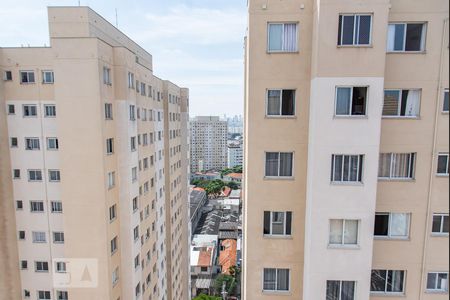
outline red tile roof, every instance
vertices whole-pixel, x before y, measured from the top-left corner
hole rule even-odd
[[[242,173],[231,173],[227,175],[225,175],[232,178],[236,178],[241,179],[242,177]]]
[[[222,273],[224,274],[228,274],[229,276],[229,268],[233,266],[236,266],[237,260],[237,241],[232,239],[222,240],[221,245],[224,249],[220,253],[219,259],[219,263],[222,267]]]
[[[227,186],[225,186],[222,192],[222,195],[226,197],[228,197],[232,190],[232,189]]]
[[[201,251],[200,252],[198,262],[198,266],[202,266],[206,267],[211,266],[211,260],[213,247],[209,247],[208,248]]]

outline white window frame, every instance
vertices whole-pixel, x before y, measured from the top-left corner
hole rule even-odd
[[[134,105],[129,105],[129,117],[130,121],[135,121],[136,119],[136,109],[135,111],[136,106]]]
[[[12,71],[8,70],[6,70],[5,69],[4,74],[3,80],[6,81],[11,81],[13,80]]]
[[[35,243],[47,243],[46,235],[44,231],[32,231],[32,242]],[[43,237],[43,239],[40,238]]]
[[[35,84],[36,82],[36,77],[33,70],[21,70],[20,73],[20,84]],[[25,73],[26,73],[27,77],[27,81],[25,83],[22,79],[22,74]],[[30,74],[33,74],[33,81],[30,81]]]
[[[373,14],[369,13],[340,13],[339,16],[340,18],[342,15],[342,24],[339,24],[338,28],[341,27],[340,37],[340,41],[338,41],[338,47],[370,47],[372,44],[372,40],[373,18]],[[367,44],[359,44],[359,30],[360,21],[357,25],[356,18],[357,16],[361,17],[362,16],[370,16],[370,24],[369,39],[369,43]],[[353,39],[353,43],[351,44],[345,44],[345,45],[342,43],[344,30],[344,17],[347,16],[353,16],[354,18]]]
[[[128,88],[134,89],[135,88],[134,83],[135,85],[134,74],[135,73],[130,72],[128,72]]]
[[[374,214],[377,215],[388,215],[389,219],[388,220],[388,233],[386,236],[382,235],[375,235],[374,233],[374,238],[377,239],[387,239],[404,240],[408,240],[410,237],[411,216],[411,213],[391,213],[393,212],[387,213],[382,212]],[[392,215],[396,215],[394,214],[406,214],[408,217],[407,231],[407,235],[405,236],[396,236],[391,234]]]
[[[42,83],[45,84],[53,84],[54,82],[54,72],[51,70],[43,70],[42,73]],[[48,74],[50,74],[50,81],[48,81],[46,77],[47,77]]]
[[[51,212],[54,213],[61,213],[63,212],[62,203],[61,201],[51,201]],[[59,209],[58,210],[56,209],[57,207]],[[59,208],[60,208],[61,208],[60,211]]]
[[[363,154],[332,154],[332,168],[331,173],[332,171],[331,183],[334,184],[346,185],[347,184],[362,184],[364,183],[364,179],[365,155]],[[345,157],[349,157],[349,161],[351,161],[351,156],[357,156],[358,158],[357,179],[356,181],[345,181],[343,180],[344,176],[344,163]],[[342,156],[341,180],[335,180],[334,175],[335,177],[335,173],[334,171],[336,167],[336,157],[338,156]],[[359,182],[359,175],[361,171],[361,179]],[[361,161],[363,163],[363,167],[361,170]],[[350,177],[350,173],[349,171],[349,175]]]
[[[37,137],[26,137],[25,140],[25,150],[30,151],[36,151],[40,150],[40,139]],[[31,147],[28,146],[31,145]]]
[[[417,157],[417,153],[413,152],[407,153],[388,152],[386,153],[380,153],[383,154],[389,154],[391,155],[390,168],[389,173],[390,173],[389,177],[378,177],[379,180],[393,180],[393,181],[397,180],[404,181],[408,181],[415,180],[416,163]],[[405,154],[414,155],[414,157],[412,161],[410,158],[410,164],[408,167],[408,176],[412,173],[412,177],[397,177],[393,177],[393,166],[395,161],[394,158],[396,158],[396,155],[402,155],[400,154]],[[412,171],[411,169],[412,166]]]
[[[450,91],[449,88],[445,88],[444,90],[442,104],[442,113],[445,114],[449,114],[449,110],[444,110],[445,98],[445,94],[447,93],[448,95]],[[449,104],[449,109],[450,107],[450,103]],[[449,98],[449,102],[450,102],[450,98]],[[450,95],[448,96],[450,97]]]
[[[38,290],[37,293],[37,299],[40,300],[50,300],[51,298],[51,291],[42,290]],[[46,298],[41,298],[39,295],[40,292],[43,292],[45,297]],[[50,295],[49,296],[47,299],[46,295]]]
[[[103,69],[103,83],[107,85],[112,85],[111,78],[111,68],[110,68],[106,66],[104,66]]]
[[[29,169],[27,170],[28,180],[30,182],[42,182],[43,178],[43,175],[42,170],[38,169]],[[40,179],[31,179],[31,173],[34,172],[34,177],[38,177],[36,176],[39,172],[40,174]]]
[[[59,147],[58,138],[56,137],[47,137],[46,141],[47,143],[47,150],[51,151],[55,151],[59,149]],[[51,142],[53,142],[55,147],[51,147],[50,141]]]
[[[297,53],[300,51],[299,42],[299,36],[300,32],[299,27],[299,22],[268,22],[267,25],[267,53]],[[270,50],[270,26],[273,25],[281,25],[283,26],[282,33],[283,31],[281,44],[283,49],[284,45],[284,29],[285,25],[287,25],[294,24],[296,25],[296,40],[295,42],[296,48],[294,51],[280,50]]]
[[[330,248],[358,248],[359,246],[360,238],[360,234],[361,220],[359,219],[330,219],[328,223],[329,223],[329,227],[328,246]],[[349,244],[345,243],[345,237],[346,237],[345,233],[346,223],[348,221],[356,221],[357,223],[357,228],[356,235],[357,233],[356,239],[356,243],[354,244]],[[342,238],[341,243],[337,243],[335,244],[331,243],[330,239],[331,235],[331,222],[332,220],[343,221],[342,224],[341,232],[342,234]]]
[[[53,243],[58,244],[64,244],[65,240],[64,232],[62,231],[55,231],[52,233],[53,237]],[[59,236],[59,240],[55,237]]]
[[[30,203],[30,212],[33,213],[44,213],[45,211],[44,202],[42,201],[35,200],[31,200]],[[35,205],[42,207],[42,210],[35,210]]]
[[[112,138],[107,138],[106,141],[106,154],[109,155],[115,154],[114,153],[114,139]]]
[[[49,271],[49,263],[46,261],[35,261],[34,264],[35,268],[35,272],[40,273],[48,273]],[[38,270],[38,265],[42,266],[41,267],[41,270]],[[44,265],[46,264],[47,268],[47,270],[44,269]]]
[[[109,218],[110,222],[114,221],[117,217],[117,205],[115,204],[109,207]]]
[[[48,169],[49,182],[59,182],[61,181],[61,177],[60,170],[54,169],[50,169],[49,171]],[[52,175],[56,175],[56,178],[53,178],[52,180]]]
[[[426,292],[431,293],[440,293],[444,294],[448,293],[449,289],[449,274],[448,272],[440,271],[442,272],[434,271],[433,272],[429,272],[425,275],[427,275],[426,288]],[[447,276],[447,280],[446,285],[444,289],[440,288],[442,289],[437,288],[438,283],[437,278],[442,274],[446,274]],[[434,274],[436,277],[436,288],[432,289],[429,289],[428,286],[428,277],[430,274]]]
[[[270,233],[268,234],[264,234],[264,236],[275,237],[287,237],[292,236],[292,227],[293,215],[292,211],[268,211],[270,214]],[[273,217],[274,213],[282,213],[284,217],[283,220],[284,220],[282,226],[283,224],[283,234],[277,234],[273,233],[273,222],[274,224]],[[291,214],[291,234],[287,234],[286,232],[287,220],[287,213],[290,212]]]
[[[295,163],[295,152],[293,151],[265,151],[264,160],[264,178],[271,179],[293,179],[294,177],[295,171],[294,167]],[[292,175],[290,176],[280,176],[280,154],[283,153],[291,153],[292,155]],[[266,168],[267,154],[269,153],[278,153],[278,169],[277,167],[278,173],[277,171],[278,175],[276,176],[270,175],[266,175]]]
[[[370,291],[371,294],[376,295],[404,295],[406,290],[406,286],[405,286],[407,279],[407,274],[406,270],[399,270],[379,269],[373,269],[372,271],[376,270],[385,271],[386,271],[385,284],[385,286],[384,291]],[[389,272],[403,272],[403,281],[402,285],[403,289],[401,292],[393,292],[387,291]]]
[[[290,88],[278,89],[271,88],[266,90],[266,98],[265,113],[266,117],[271,118],[295,118],[296,116],[296,111],[297,107],[296,102],[297,94],[297,90],[293,88],[291,90]],[[282,113],[283,99],[283,91],[286,91],[284,90],[289,90],[294,92],[293,115],[283,115]],[[279,113],[275,115],[269,115],[268,111],[269,101],[269,92],[271,91],[279,91],[280,93],[280,100]]]
[[[450,218],[449,215],[450,214],[440,213],[433,213],[432,217],[431,234],[433,236],[449,236],[449,234],[448,232],[444,232],[444,219],[445,217]],[[440,217],[440,231],[438,232],[433,232],[433,229],[434,217]]]
[[[327,285],[329,281],[330,282],[339,282],[339,299],[337,300],[341,300],[342,298],[342,286],[344,281],[349,282],[353,282],[354,284],[354,296],[352,300],[355,300],[357,293],[357,281],[353,280],[327,280]]]
[[[263,268],[262,273],[262,291],[266,293],[290,293],[291,289],[292,285],[291,287],[292,274],[291,269],[287,268],[279,268],[273,267],[269,267],[267,268]],[[265,284],[264,277],[264,271],[265,269],[270,270],[268,269],[272,269],[276,270],[275,275],[275,289],[271,290],[268,290],[264,289],[264,282]],[[279,290],[278,287],[278,271],[280,270],[288,270],[289,277],[288,288],[287,290]]]
[[[437,176],[448,177],[449,175],[449,162],[450,158],[449,153],[438,153],[438,161],[439,163],[439,157],[444,156],[445,156],[447,160],[446,171],[445,173],[438,173],[438,164],[437,164],[436,168],[436,172]]]
[[[349,86],[341,85],[343,86],[336,86],[335,89],[335,95],[334,116],[336,118],[367,118],[368,116],[369,93],[369,86],[365,85],[361,85]],[[354,91],[352,90],[355,88],[366,88],[365,110],[364,115],[353,115],[352,113],[353,95]],[[350,94],[349,105],[349,113],[347,114],[337,114],[336,111],[337,109],[338,91],[341,88],[350,88],[351,92]]]
[[[404,28],[404,37],[402,50],[389,50],[387,46],[386,48],[386,52],[389,53],[418,53],[425,52],[426,50],[426,44],[428,28],[428,23],[426,22],[389,22],[388,25],[388,29],[390,25],[405,25]],[[421,44],[421,49],[417,51],[418,50],[412,51],[406,51],[407,30],[408,24],[421,24],[423,25],[422,29]],[[389,38],[389,34],[388,33],[387,38]]]
[[[113,171],[114,172],[109,172],[107,178],[107,185],[108,189],[112,189],[115,185],[115,172]]]
[[[116,235],[110,242],[110,247],[111,247],[110,251],[111,255],[112,255],[117,252],[118,248],[118,238]]]
[[[113,120],[113,104],[111,103],[105,103],[105,120]]]
[[[23,106],[22,104],[23,117],[26,118],[30,118],[37,117],[38,113],[37,105],[35,104],[24,104]],[[30,114],[26,115],[25,112],[25,108],[27,108],[29,112],[33,109],[30,108],[34,108],[35,114]]]
[[[420,118],[421,107],[422,101],[422,89],[415,88],[407,89],[409,88],[399,89],[392,89],[388,88],[390,89],[384,89],[384,92],[389,91],[394,91],[399,92],[399,103],[396,115],[386,115],[382,114],[382,118],[387,118],[385,119],[393,118],[397,119],[401,118],[408,119],[416,119]],[[416,116],[404,116],[400,115],[401,106],[401,102],[403,97],[403,91],[419,91],[420,95],[418,113]],[[383,99],[383,107],[384,105],[384,97]]]

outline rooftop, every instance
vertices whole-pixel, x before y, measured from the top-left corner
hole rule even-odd
[[[204,201],[207,198],[205,190],[204,190],[200,188],[195,188],[191,191],[190,196],[190,204],[189,202],[190,208],[190,213],[191,219],[195,214],[195,213],[198,209],[202,207]]]

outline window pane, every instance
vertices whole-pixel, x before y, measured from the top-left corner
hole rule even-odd
[[[277,290],[282,291],[288,291],[289,289],[289,270],[287,269],[278,269],[277,284]]]
[[[341,300],[339,299],[340,291],[340,281],[327,281],[327,291],[326,300]]]
[[[403,116],[418,116],[419,114],[420,100],[420,91],[418,90],[403,90],[402,95],[402,99],[400,115]]]
[[[293,52],[297,51],[297,24],[284,24],[284,29],[283,36],[284,34],[283,43],[283,50],[287,52]]]
[[[400,91],[398,90],[387,90],[384,92],[384,96],[383,115],[386,116],[396,116],[398,115],[398,111],[400,98]]]
[[[266,153],[266,172],[265,176],[278,176],[278,167],[279,153]]]
[[[293,154],[291,153],[280,153],[280,176],[292,176],[292,163]]]
[[[395,29],[394,46],[394,50],[397,51],[403,51],[404,49],[405,30],[405,24],[395,24]]]
[[[438,276],[437,288],[441,290],[445,290],[445,292],[448,288],[447,286],[448,280],[448,274],[446,273],[439,273]]]
[[[268,101],[267,114],[270,115],[280,115],[281,95],[281,91],[279,90],[269,90],[268,93]]]
[[[348,155],[344,155],[343,158],[343,177],[342,181],[349,181],[349,173],[350,157]]]
[[[396,237],[407,237],[408,235],[409,218],[409,214],[403,214],[395,213],[391,215],[390,234],[391,236]]]
[[[284,234],[285,222],[284,224],[285,219],[284,214],[283,212],[272,212],[272,234],[278,235],[282,235]]]
[[[336,115],[349,115],[350,113],[350,102],[351,88],[337,88],[336,110]]]
[[[403,153],[401,154],[394,154],[394,161],[392,173],[392,177],[397,178],[407,178],[409,177],[410,157],[411,155],[408,153]]]
[[[422,50],[421,48],[422,36],[423,24],[408,24],[407,26],[406,39],[405,51],[418,51]]]
[[[264,269],[264,280],[263,289],[266,290],[275,290],[276,288],[276,269]]]
[[[341,155],[335,155],[334,158],[334,181],[341,181],[342,179],[342,166],[343,160],[342,162],[343,156]]]
[[[358,181],[358,170],[359,156],[350,156],[350,181]]]
[[[365,115],[366,113],[366,105],[367,91],[367,87],[353,87],[352,115]]]
[[[445,233],[449,233],[449,216],[447,215],[448,216],[443,216],[443,227],[442,231]]]
[[[382,153],[380,154],[379,163],[379,167],[378,176],[382,178],[386,178],[390,177],[390,171],[391,161],[392,155],[389,153]]]
[[[339,300],[354,300],[355,288],[355,282],[353,281],[344,281],[342,282],[341,299]]]
[[[441,231],[441,224],[442,216],[433,216],[433,220],[432,231],[434,233],[440,233]]]
[[[377,236],[386,236],[388,235],[389,221],[389,215],[387,214],[377,214],[375,217],[375,224],[374,235]]]
[[[282,45],[283,25],[281,24],[269,24],[269,51],[281,51],[282,49]]]
[[[428,273],[427,278],[427,289],[431,289],[430,290],[436,289],[437,281],[437,274],[435,273]]]
[[[386,281],[386,270],[372,270],[371,279],[371,291],[378,292],[383,292],[385,291]]]
[[[341,14],[339,17],[338,33],[338,45],[341,45],[342,29],[343,16]]]
[[[345,223],[344,242],[344,244],[349,244],[353,245],[357,244],[358,236],[358,221],[356,220],[346,220]]]
[[[437,173],[440,174],[444,174],[448,173],[447,166],[448,160],[448,156],[446,155],[440,155],[438,156],[438,160]]]
[[[264,234],[270,234],[270,212],[266,211],[264,213]]]
[[[444,96],[443,111],[448,112],[449,110],[449,91],[445,91]]]
[[[388,271],[388,276],[387,291],[390,292],[403,292],[403,286],[404,272],[402,271]]]
[[[287,235],[291,235],[292,221],[292,212],[286,212],[286,229],[285,234]]]
[[[295,91],[293,90],[283,90],[282,105],[282,109],[281,114],[284,115],[294,115],[295,95]]]
[[[354,19],[356,18],[352,15],[353,16],[344,16],[343,19],[343,33],[342,44],[345,45],[353,45],[354,31]]]
[[[366,45],[370,44],[371,16],[359,16],[359,41],[358,45]]]
[[[343,224],[343,220],[330,220],[330,236],[329,243],[332,244],[342,244],[342,236]]]

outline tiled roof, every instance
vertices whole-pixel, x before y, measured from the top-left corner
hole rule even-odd
[[[204,249],[203,249],[200,251],[197,265],[206,267],[211,266],[212,262],[211,260],[212,256],[213,247],[208,247]]]
[[[235,266],[237,262],[237,244],[236,240],[228,239],[221,242],[221,247],[225,249],[220,252],[219,261],[219,263],[222,267],[222,273],[227,274],[229,274],[229,269],[231,266]]]

